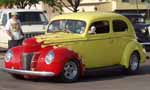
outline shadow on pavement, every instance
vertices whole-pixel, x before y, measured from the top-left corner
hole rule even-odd
[[[141,66],[138,74],[134,75],[129,75],[124,72],[123,72],[122,68],[118,68],[114,69],[103,70],[96,72],[89,73],[85,76],[81,78],[81,80],[76,83],[80,82],[78,83],[91,82],[102,81],[109,80],[113,80],[120,79],[133,76],[149,75],[150,75],[150,63],[148,59],[146,62],[147,63],[142,64],[142,66]],[[62,83],[51,79],[43,78],[39,78],[41,79],[32,79],[31,81],[36,82],[51,83],[49,82],[56,83]]]
[[[143,65],[145,66],[141,66],[141,69],[139,75],[150,74],[150,65]]]
[[[82,80],[75,82],[77,83],[92,82],[100,81],[111,80],[119,79],[132,76],[138,76],[148,74],[150,74],[150,65],[143,65],[145,66],[141,66],[139,73],[135,75],[130,75],[125,73],[125,71],[124,73],[122,69],[104,70],[103,72],[103,70],[98,72],[94,72],[85,76],[80,79]],[[61,82],[51,79],[42,78],[40,79],[35,79],[30,81],[36,82],[51,83],[49,82],[54,83],[61,83]]]

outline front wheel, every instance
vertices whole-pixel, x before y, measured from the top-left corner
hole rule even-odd
[[[70,82],[74,82],[78,80],[80,76],[80,65],[78,61],[76,60],[71,60],[69,61],[65,64],[62,72],[60,76],[61,81],[69,83]]]

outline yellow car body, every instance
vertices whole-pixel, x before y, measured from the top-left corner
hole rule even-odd
[[[123,16],[117,14],[111,13],[76,13],[72,14],[68,14],[57,16],[54,18],[53,18],[51,22],[59,20],[69,20],[67,19],[74,20],[80,20],[86,22],[86,26],[84,32],[85,33],[80,34],[64,33],[58,32],[60,33],[48,33],[42,36],[37,36],[36,38],[38,42],[44,42],[42,46],[43,48],[49,46],[49,45],[53,45],[57,47],[64,47],[75,52],[80,56],[82,61],[86,68],[95,68],[108,66],[117,65],[119,64],[126,67],[127,69],[129,66],[129,62],[131,54],[135,51],[139,53],[140,57],[140,62],[144,62],[146,59],[146,55],[144,50],[140,43],[137,42],[134,30],[132,25],[129,21],[128,19]],[[96,22],[98,21],[108,21],[109,23],[109,31],[108,33],[96,34],[88,34],[89,29],[92,23]],[[113,32],[113,20],[120,20],[124,21],[127,25],[129,29],[123,32]]]

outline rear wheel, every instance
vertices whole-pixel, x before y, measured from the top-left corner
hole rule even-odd
[[[134,52],[135,53],[131,54],[129,64],[129,68],[127,70],[128,73],[131,74],[135,74],[139,71],[140,63],[140,57],[138,53]]]
[[[63,71],[60,76],[61,81],[69,83],[70,82],[74,82],[78,80],[80,76],[80,65],[78,61],[76,60],[71,60],[67,62],[64,66]]]

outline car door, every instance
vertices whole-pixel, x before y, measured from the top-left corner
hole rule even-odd
[[[108,20],[101,20],[103,21],[98,21],[91,24],[90,28],[94,26],[96,29],[95,33],[89,33],[87,36],[87,40],[85,45],[84,48],[86,52],[86,57],[84,62],[85,62],[87,68],[94,68],[108,66],[112,64],[113,63],[109,61],[112,60],[112,56],[113,56],[112,52],[113,48],[112,47],[113,39],[111,37],[110,25],[110,21]]]
[[[113,31],[112,38],[115,40],[113,40],[115,45],[114,49],[116,50],[115,53],[116,53],[114,57],[115,63],[118,64],[119,64],[123,54],[125,48],[127,43],[128,43],[130,39],[127,38],[129,38],[128,31],[128,27],[127,23],[123,20],[122,19],[118,19],[116,18],[115,20],[115,17],[112,21],[112,27]]]

